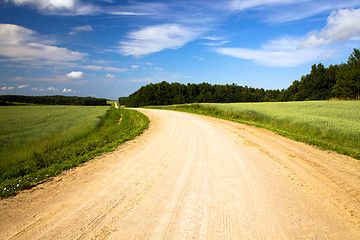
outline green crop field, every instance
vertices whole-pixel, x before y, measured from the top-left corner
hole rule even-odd
[[[99,154],[113,150],[122,143],[133,138],[142,132],[148,126],[148,120],[146,116],[136,111],[122,108],[117,109],[109,106],[6,106],[0,107],[0,198],[15,194],[20,189],[30,187],[40,181],[88,160]],[[119,118],[123,119],[119,125]]]
[[[327,132],[339,133],[346,135],[354,135],[354,137],[360,137],[360,101],[308,101],[306,102],[288,102],[266,103],[242,103],[220,104],[202,104],[207,107],[213,107],[222,111],[228,112],[245,113],[257,113],[274,121],[277,120],[281,122],[286,121],[290,121],[300,125],[309,125],[309,127],[316,129],[321,129]]]
[[[0,167],[2,168],[14,162],[23,161],[29,157],[35,149],[39,149],[50,142],[59,141],[70,141],[70,138],[78,138],[86,134],[94,128],[99,121],[99,117],[105,114],[109,106],[91,106],[87,107],[79,106],[6,106],[0,108]]]
[[[277,102],[255,103],[207,103],[165,106],[164,108],[195,113],[222,118],[266,128],[288,137],[315,145],[323,149],[333,150],[339,153],[349,155],[360,160],[360,101],[303,101],[301,102]]]

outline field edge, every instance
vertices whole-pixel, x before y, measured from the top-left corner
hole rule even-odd
[[[132,109],[116,108],[112,106],[108,110],[105,115],[101,117],[99,126],[96,131],[72,144],[65,144],[59,148],[50,148],[42,152],[34,152],[33,158],[27,163],[9,170],[16,172],[8,174],[8,176],[14,176],[0,179],[0,199],[15,195],[20,191],[24,189],[29,189],[61,173],[66,170],[76,167],[96,157],[115,150],[119,146],[128,141],[133,139],[143,133],[144,130],[148,128],[149,124],[149,120],[147,116],[140,112]],[[29,167],[34,167],[33,171],[29,170]]]

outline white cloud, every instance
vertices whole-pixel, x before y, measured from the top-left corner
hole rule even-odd
[[[230,41],[220,41],[222,42],[212,43],[205,43],[202,45],[213,46],[218,46],[223,45],[229,42]]]
[[[117,15],[132,16],[144,16],[151,15],[153,14],[146,13],[142,13],[123,11],[117,11],[109,10],[105,12],[112,15]]]
[[[111,67],[105,67],[97,65],[87,65],[85,66],[80,66],[83,68],[91,70],[101,70],[115,72],[124,72],[128,70],[127,68],[123,68]]]
[[[86,54],[78,52],[71,51],[67,49],[49,45],[39,42],[36,39],[37,37],[35,32],[31,30],[17,25],[9,24],[0,24],[0,55],[7,57],[14,61],[41,61],[44,65],[47,61],[52,62],[61,62],[74,61],[82,59]]]
[[[19,85],[18,88],[20,89],[28,87],[30,85]]]
[[[85,3],[79,0],[5,0],[5,2],[11,2],[17,6],[21,6],[28,5],[36,7],[38,10],[44,14],[48,14],[69,15],[85,15],[94,14],[100,11],[100,7],[92,4]]]
[[[52,91],[57,91],[58,89],[52,86],[50,88],[49,86],[47,90]]]
[[[69,89],[65,88],[61,91],[65,93],[68,92],[77,92],[72,90],[72,89]]]
[[[222,37],[212,36],[205,36],[207,37],[202,37],[202,39],[204,39],[214,41],[219,41],[224,39]]]
[[[258,15],[257,16],[261,19],[267,22],[276,23],[281,23],[299,20],[311,17],[320,14],[322,14],[341,9],[359,7],[359,0],[333,0],[330,2],[327,0],[318,0],[314,1],[310,0],[231,0],[228,5],[227,8],[235,12],[253,11],[254,16]]]
[[[270,66],[288,67],[302,64],[308,62],[321,60],[329,58],[334,52],[320,47],[322,46],[337,42],[341,42],[358,37],[360,34],[360,9],[345,9],[337,11],[333,11],[329,17],[328,17],[326,26],[319,32],[311,32],[305,37],[296,38],[284,37],[270,41],[259,49],[233,48],[216,48],[215,51],[221,54],[243,59],[251,60],[261,65]]]
[[[253,8],[266,6],[270,5],[274,5],[289,4],[296,2],[304,2],[304,0],[301,1],[297,0],[232,0],[231,2],[230,0],[229,8],[234,11],[239,10],[245,10]]]
[[[7,2],[13,2],[15,5],[20,6],[27,4],[31,4],[42,10],[45,9],[53,10],[56,9],[70,9],[74,8],[76,1],[77,0],[4,0]]]
[[[343,9],[338,11],[333,11],[327,19],[327,23],[321,32],[313,32],[309,34],[306,40],[301,43],[301,47],[305,48],[329,44],[335,42],[343,42],[348,40],[352,38],[360,37],[360,9]]]
[[[318,46],[325,45],[332,43],[332,40],[323,38],[322,37],[318,37],[317,34],[310,34],[307,39],[302,42],[300,46],[302,48],[306,48]]]
[[[202,39],[207,40],[209,41],[205,43],[201,43],[204,45],[211,46],[219,46],[227,43],[230,42],[226,40],[222,37],[216,36],[204,36],[206,37],[202,37]],[[212,42],[209,42],[210,41]]]
[[[86,25],[84,26],[79,26],[71,28],[72,30],[72,31],[68,33],[72,35],[82,32],[89,31],[93,31],[92,26],[90,25]]]
[[[42,87],[34,87],[36,88],[31,88],[32,91],[42,91],[46,90]]]
[[[4,86],[4,87],[1,88],[1,90],[12,90],[15,88],[11,86],[9,87]]]
[[[103,6],[101,10],[102,13],[114,15],[129,16],[151,16],[161,17],[162,14],[166,14],[169,8],[168,5],[169,4],[156,2],[146,1],[129,1],[129,4],[124,5],[124,4],[121,5]]]
[[[117,72],[124,72],[128,70],[126,68],[122,68],[110,67],[104,67],[104,70],[108,71]]]
[[[132,2],[131,4],[121,5],[102,6],[101,4],[89,3],[95,1],[71,0],[3,0],[6,2],[10,2],[18,6],[29,6],[37,8],[39,12],[43,14],[68,15],[89,15],[108,14],[112,15],[133,16],[140,16],[155,15],[163,12],[164,8],[165,10],[167,5],[158,3],[152,3],[140,2],[142,3]],[[107,0],[102,0],[103,2],[107,2],[113,4],[117,3],[115,1]]]
[[[115,76],[111,74],[106,74],[106,77],[110,78],[114,78]]]
[[[88,3],[93,1],[71,0],[5,0],[5,2],[10,2],[18,6],[31,6],[37,8],[42,14],[69,15],[89,15],[108,14],[112,15],[133,16],[140,16],[155,15],[163,12],[164,8],[165,10],[167,5],[158,3],[152,3],[140,2],[142,3],[133,2],[130,4],[125,5],[121,5],[101,6],[100,4]],[[113,4],[117,3],[115,1],[103,0],[103,2],[107,2]]]
[[[255,61],[258,64],[267,66],[284,67],[289,67],[299,65],[307,62],[314,61],[320,59],[324,59],[326,55],[328,56],[329,52],[323,51],[319,49],[309,48],[299,48],[301,40],[296,39],[288,37],[284,37],[276,40],[271,41],[264,45],[263,45],[261,49],[232,48],[218,48],[214,50],[221,54],[243,59]]]
[[[83,68],[91,70],[101,70],[104,68],[102,66],[92,65],[85,65],[87,66],[83,66]]]
[[[78,79],[82,78],[83,74],[83,72],[79,71],[73,71],[69,73],[66,75],[68,78]]]
[[[315,53],[311,51],[301,50],[303,51],[270,51],[261,49],[259,50],[254,50],[242,48],[219,48],[215,51],[221,54],[243,59],[252,60],[261,65],[270,66],[282,67],[286,67],[295,66],[300,64],[318,59],[319,56]]]
[[[146,27],[138,31],[135,31],[128,34],[129,41],[121,42],[121,46],[119,48],[120,53],[126,56],[130,55],[139,57],[145,55],[156,52],[159,52],[165,49],[177,49],[182,47],[189,42],[194,40],[200,35],[201,31],[193,29],[183,26],[176,24],[164,24],[162,25],[152,26]]]
[[[131,68],[133,69],[137,69],[141,66],[137,65],[131,65]]]

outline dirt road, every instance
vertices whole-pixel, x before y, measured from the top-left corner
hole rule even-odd
[[[319,150],[304,144],[292,141],[267,131],[222,120],[176,112],[149,110],[142,110],[151,120],[150,128],[140,137],[122,146],[115,152],[93,160],[32,189],[23,192],[12,198],[0,201],[0,239],[207,239],[360,239],[360,162],[351,158]]]

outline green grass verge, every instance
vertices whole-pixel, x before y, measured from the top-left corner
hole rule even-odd
[[[152,106],[148,108],[166,109],[186,112],[210,116],[247,124],[268,129],[286,137],[313,145],[325,150],[331,150],[341,154],[347,155],[360,160],[360,101],[308,101],[306,102],[287,102],[265,103],[244,103],[212,104],[208,103],[200,104],[190,104],[166,106]]]
[[[143,114],[136,111],[122,108],[107,107],[106,114],[99,118],[95,124],[87,128],[88,130],[78,135],[77,131],[72,132],[68,132],[69,136],[64,139],[61,133],[62,138],[57,134],[47,139],[46,143],[41,145],[37,148],[33,149],[31,155],[21,161],[10,161],[10,163],[4,163],[0,170],[0,197],[4,198],[16,194],[19,190],[30,188],[48,178],[56,175],[65,170],[70,169],[93,158],[106,152],[112,151],[121,144],[136,137],[146,129],[149,123],[148,118]]]

